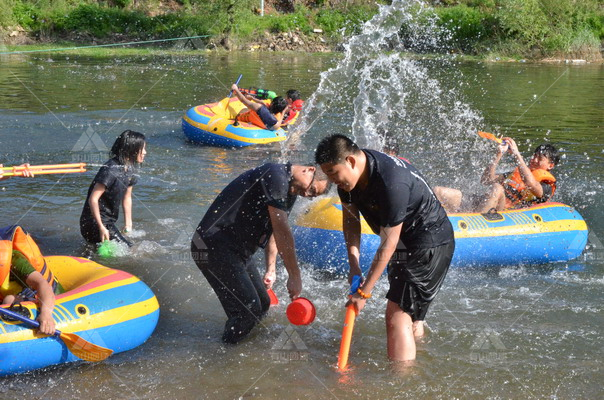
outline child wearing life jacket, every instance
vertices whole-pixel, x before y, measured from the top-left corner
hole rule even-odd
[[[7,305],[14,305],[24,301],[39,301],[39,311],[37,319],[40,324],[39,331],[44,334],[51,335],[55,333],[55,322],[52,316],[55,302],[55,295],[63,293],[63,288],[47,265],[35,242],[20,227],[13,226],[0,229],[0,239],[4,244],[0,253],[0,304]],[[13,240],[13,245],[5,243]],[[18,248],[14,247],[17,241]]]
[[[476,212],[485,213],[493,209],[499,211],[507,209],[527,207],[550,200],[556,189],[556,179],[550,172],[559,162],[560,157],[556,148],[550,144],[542,144],[536,148],[532,157],[527,165],[521,155],[515,142],[512,138],[506,137],[498,147],[498,151],[491,164],[485,169],[480,182],[485,185],[490,185],[490,189],[486,195],[473,195],[465,196],[460,190],[443,187],[434,187],[435,194],[449,213],[456,212]],[[503,174],[496,174],[496,168],[506,151],[514,157],[518,166],[513,171]]]
[[[248,108],[241,111],[236,117],[236,121],[243,122],[249,122],[263,129],[276,130],[281,127],[284,115],[289,110],[287,102],[283,97],[278,96],[272,100],[271,104],[267,107],[265,103],[260,100],[254,99],[253,96],[246,96],[241,93],[236,84],[232,84],[232,89],[237,98]]]
[[[286,125],[290,123],[297,115],[302,109],[304,102],[301,98],[300,92],[297,90],[291,89],[286,92],[286,96],[285,98],[288,104],[289,110],[284,116],[282,125]]]
[[[145,137],[142,133],[126,130],[116,140],[111,149],[111,158],[101,167],[90,186],[80,219],[80,230],[83,237],[90,243],[99,243],[105,240],[116,240],[132,246],[131,242],[122,235],[132,229],[132,190],[137,181],[134,171],[136,166],[143,162],[146,154],[146,146]],[[122,232],[115,226],[119,216],[120,205],[122,205],[124,213],[124,228]]]

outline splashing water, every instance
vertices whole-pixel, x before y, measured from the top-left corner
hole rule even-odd
[[[482,116],[465,104],[456,86],[457,79],[450,80],[452,58],[448,56],[432,56],[428,59],[412,59],[409,52],[444,51],[450,34],[437,26],[437,20],[430,8],[420,1],[394,0],[390,6],[381,6],[378,15],[363,25],[361,33],[351,38],[345,46],[344,57],[335,67],[322,73],[318,88],[306,103],[302,120],[283,148],[312,151],[321,137],[334,133],[351,134],[361,147],[395,152],[408,158],[421,168],[439,166],[442,174],[461,176],[460,170],[475,169],[484,162],[477,157],[472,161],[463,156],[470,147],[487,146],[476,138],[476,132],[484,126]],[[348,124],[338,126],[329,121],[328,115],[351,114]],[[442,69],[448,65],[449,76],[437,79]],[[320,132],[320,136],[315,135],[308,132]],[[457,70],[452,73],[461,77]]]

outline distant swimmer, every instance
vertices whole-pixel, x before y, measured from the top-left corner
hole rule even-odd
[[[493,209],[498,211],[517,208],[527,207],[550,200],[556,191],[556,178],[551,174],[551,170],[558,164],[560,157],[557,149],[552,144],[542,144],[537,147],[527,166],[513,138],[504,137],[497,148],[497,152],[493,160],[486,168],[481,179],[481,183],[490,187],[487,193],[481,194],[466,194],[457,189],[436,186],[433,190],[442,204],[449,213],[462,212],[475,212],[486,213]],[[506,151],[515,158],[517,166],[513,171],[498,175],[495,170]]]
[[[405,160],[373,150],[361,149],[348,137],[341,135],[333,135],[323,139],[315,150],[315,161],[332,182],[337,185],[343,211],[343,229],[349,261],[349,281],[356,275],[361,275],[360,260],[361,248],[361,214],[375,234],[379,234],[381,241],[365,279],[347,304],[353,304],[359,313],[363,309],[383,271],[388,268],[389,289],[386,296],[388,300],[386,310],[387,353],[392,361],[407,361],[416,359],[415,339],[423,336],[424,330],[423,322],[430,306],[441,287],[450,265],[455,246],[452,226],[444,210],[434,195],[426,180],[419,171]]]
[[[132,242],[125,238],[122,233],[128,233],[132,228],[132,189],[137,182],[136,169],[144,160],[146,153],[146,146],[145,137],[142,133],[126,130],[116,139],[111,149],[111,158],[99,170],[90,186],[80,219],[80,230],[83,237],[90,243],[99,243],[105,240],[116,240],[132,246]],[[116,225],[119,216],[120,204],[123,208],[124,214],[124,227],[121,232]]]
[[[298,196],[313,197],[323,194],[330,188],[327,177],[314,166],[267,163],[242,174],[225,187],[210,206],[193,235],[191,249],[193,259],[215,292],[228,317],[222,338],[225,343],[235,344],[245,338],[264,316],[269,309],[270,301],[267,289],[271,288],[276,278],[275,268],[277,252],[281,256],[288,274],[287,288],[291,299],[296,299],[302,291],[302,283],[294,246],[294,241],[288,221],[288,216]],[[265,248],[266,271],[262,279],[254,263],[253,256],[260,247]]]

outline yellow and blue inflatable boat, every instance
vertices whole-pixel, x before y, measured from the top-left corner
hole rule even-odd
[[[574,208],[560,203],[547,202],[533,207],[486,214],[472,213],[457,213],[448,215],[454,229],[456,245],[452,266],[491,266],[524,264],[539,264],[571,260],[581,255],[587,243],[588,229],[584,220]],[[311,264],[318,269],[324,269],[339,273],[348,272],[348,259],[342,229],[342,207],[338,197],[316,201],[307,212],[298,217],[293,228],[297,254],[300,260]],[[361,267],[366,273],[380,242],[379,236],[373,233],[366,222],[362,218],[361,259]]]
[[[117,353],[133,349],[146,341],[155,329],[159,316],[159,304],[151,289],[136,277],[126,272],[105,267],[85,258],[57,256],[43,258],[66,292],[57,296],[53,316],[58,330],[77,334],[87,341],[112,350]],[[0,376],[8,375],[78,360],[58,337],[41,335],[19,322],[7,321],[4,317],[0,319]],[[36,304],[32,302],[21,303],[29,313],[29,318],[36,319],[38,312]]]
[[[287,138],[285,130],[281,128],[273,131],[261,128],[248,122],[239,122],[235,125],[234,117],[245,107],[237,98],[230,98],[217,102],[193,107],[186,112],[182,119],[182,130],[189,141],[199,144],[222,147],[239,147],[283,141]],[[288,123],[293,125],[295,119]]]

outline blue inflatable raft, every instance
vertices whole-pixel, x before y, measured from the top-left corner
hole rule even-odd
[[[526,264],[540,264],[570,260],[580,256],[587,243],[588,229],[584,220],[575,209],[564,204],[549,202],[532,207],[490,214],[468,213],[449,214],[455,232],[456,248],[452,263],[453,267],[470,266],[492,266]],[[318,269],[324,269],[339,273],[348,272],[347,252],[342,231],[342,208],[338,198],[320,199],[313,204],[307,213],[303,214],[296,220],[293,230],[298,258]],[[368,269],[380,242],[379,236],[375,235],[363,218],[362,222],[361,255],[361,266],[364,272]]]

